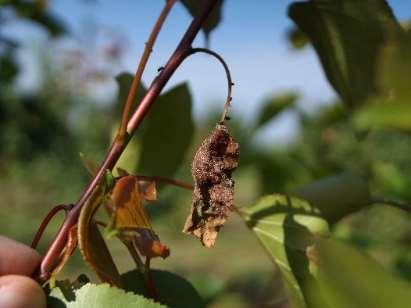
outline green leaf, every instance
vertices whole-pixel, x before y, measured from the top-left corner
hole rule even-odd
[[[353,119],[355,126],[359,129],[366,129],[391,128],[405,130],[411,130],[411,102],[397,103],[386,103],[382,102],[367,105],[363,108],[356,112]]]
[[[316,303],[313,307],[320,308],[332,307],[335,308],[358,307],[377,307],[404,308],[409,307],[411,290],[411,285],[387,272],[374,260],[355,249],[332,239],[318,239],[315,248],[318,267],[317,277],[318,287],[311,291],[316,299]]]
[[[144,122],[139,133],[141,149],[137,166],[137,172],[141,174],[171,177],[178,169],[181,163],[184,161],[186,153],[191,143],[194,131],[194,125],[191,112],[192,107],[191,96],[187,84],[185,83],[177,86],[160,96],[154,104]]]
[[[271,97],[264,102],[261,110],[258,117],[257,124],[258,126],[262,126],[278,115],[279,113],[295,104],[298,98],[298,96],[294,93],[284,93],[284,94]]]
[[[48,299],[48,307],[55,308],[65,307],[70,308],[110,308],[114,307],[129,308],[133,308],[137,307],[142,308],[157,308],[166,307],[142,296],[113,287],[111,287],[107,284],[102,284],[98,285],[92,284],[87,284],[80,289],[75,291],[75,300],[71,301],[67,301],[63,294],[58,287],[52,290]]]
[[[221,13],[222,7],[224,0],[219,0],[217,4],[214,7],[209,16],[203,24],[202,28],[207,38],[211,32],[217,27],[221,20]],[[181,0],[181,2],[186,8],[190,14],[194,17],[198,15],[201,11],[204,6],[205,0]]]
[[[201,297],[191,284],[190,282],[175,274],[169,272],[158,270],[151,270],[151,274],[157,289],[160,303],[172,308],[188,308],[195,307],[197,308],[206,307]],[[131,271],[122,275],[123,283],[124,286],[127,291],[132,291],[135,293],[147,296],[146,289],[144,283],[144,275],[138,271]]]
[[[312,205],[316,207],[320,211],[322,216],[330,223],[334,223],[341,219],[345,216],[361,209],[371,204],[372,200],[368,184],[360,177],[354,174],[347,172],[341,174],[324,178],[310,184],[296,191],[293,195],[308,201]]]
[[[191,112],[192,108],[192,99],[187,84],[183,83],[178,85],[159,97],[151,108],[150,112],[142,124],[136,136],[132,138],[116,165],[130,172],[136,172],[147,175],[166,176],[171,176],[176,172],[180,165],[184,160],[186,152],[190,146],[194,131],[194,125]],[[119,117],[130,86],[133,78],[132,74],[122,73],[116,77],[119,86],[118,105],[115,112]],[[146,92],[145,87],[141,85],[135,102],[138,103]],[[113,134],[117,131],[118,125],[116,125]]]
[[[310,267],[310,263],[306,254],[308,249],[314,242],[316,235],[328,235],[328,225],[326,221],[319,216],[319,211],[305,201],[292,197],[276,194],[263,197],[255,204],[240,211],[250,229],[254,232],[274,262],[279,268],[281,272],[286,290],[293,307],[306,307],[307,295],[308,288],[306,283],[313,279]]]
[[[289,15],[298,26],[309,38],[319,57],[328,80],[343,100],[346,105],[351,108],[363,103],[369,97],[378,92],[377,72],[380,53],[382,49],[390,39],[403,31],[385,0],[313,0],[304,2],[295,2],[289,6]]]

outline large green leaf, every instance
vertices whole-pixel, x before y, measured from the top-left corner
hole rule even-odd
[[[177,170],[184,159],[186,152],[190,146],[194,131],[194,125],[191,112],[192,108],[192,100],[187,84],[183,83],[171,89],[159,97],[152,107],[135,136],[133,137],[116,165],[130,172],[136,172],[147,175],[166,176],[172,176]],[[118,103],[114,111],[117,117],[119,117],[128,93],[134,75],[127,73],[122,73],[116,77],[119,89],[118,98]],[[137,106],[146,91],[142,84],[139,89],[135,104]],[[113,137],[117,130],[118,124],[113,129]]]
[[[175,274],[169,272],[158,270],[151,270],[151,275],[157,289],[160,303],[164,304],[172,308],[189,308],[193,307],[200,308],[205,307],[204,301],[193,287],[190,282]],[[126,290],[145,296],[147,296],[147,292],[144,283],[144,277],[142,273],[137,271],[131,271],[122,275],[123,280],[123,284]]]
[[[387,272],[374,260],[351,247],[330,239],[318,239],[315,248],[315,257],[317,264],[317,286],[312,292],[316,301],[313,307],[320,308],[343,308],[350,307],[355,308],[366,307],[381,308],[385,307],[396,308],[405,308],[410,306],[411,294],[411,285]]]
[[[326,221],[319,216],[319,211],[305,201],[292,197],[276,194],[263,197],[255,204],[241,210],[241,213],[250,229],[254,232],[274,262],[279,268],[281,272],[286,290],[293,307],[306,307],[305,303],[311,301],[308,297],[308,284],[313,278],[310,269],[310,263],[307,257],[307,250],[314,243],[316,235],[328,235],[328,225]]]
[[[341,174],[324,178],[310,184],[297,190],[293,195],[308,201],[312,205],[316,207],[320,211],[322,216],[330,223],[334,223],[341,219],[345,216],[361,209],[371,204],[372,200],[368,184],[360,177],[354,174],[347,172]]]
[[[385,0],[312,0],[303,2],[295,2],[289,6],[289,15],[302,31],[308,36],[320,59],[326,75],[331,84],[349,107],[354,107],[362,103],[368,98],[378,92],[377,67],[381,50],[391,38],[403,31]]]
[[[202,28],[207,38],[211,32],[216,28],[220,22],[221,18],[221,13],[223,2],[225,0],[219,0],[202,26]],[[206,1],[204,0],[181,0],[182,3],[193,17],[197,16],[201,11]]]
[[[177,86],[160,96],[154,104],[136,137],[139,138],[141,149],[137,167],[138,173],[149,175],[164,176],[172,176],[177,170],[185,158],[186,153],[191,143],[194,130],[194,125],[191,112],[192,107],[191,96],[187,84],[185,83]]]
[[[71,301],[67,300],[59,288],[54,288],[51,292],[48,299],[48,307],[53,308],[60,308],[64,307],[71,308],[111,308],[115,307],[128,308],[133,308],[137,307],[142,308],[162,308],[166,307],[142,296],[131,293],[115,287],[111,287],[107,284],[94,285],[89,283],[74,292],[75,294],[75,299]]]

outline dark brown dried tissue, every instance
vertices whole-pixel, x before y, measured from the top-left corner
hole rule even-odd
[[[194,181],[193,201],[191,211],[186,220],[183,232],[189,234],[193,235],[200,239],[203,245],[211,248],[214,244],[219,231],[226,221],[230,212],[234,206],[234,181],[231,174],[238,165],[239,151],[239,144],[234,141],[229,132],[227,127],[223,124],[217,124],[213,131],[203,142],[196,153],[192,165],[192,173]]]

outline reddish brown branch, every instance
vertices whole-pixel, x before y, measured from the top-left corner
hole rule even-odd
[[[137,109],[130,119],[127,125],[127,132],[131,137],[137,129],[152,105],[168,81],[175,71],[190,52],[192,42],[200,30],[202,25],[208,16],[218,0],[207,0],[201,13],[194,18],[188,29],[164,68],[155,79],[147,91],[146,95],[144,96]],[[130,138],[116,138],[109,150],[97,173],[84,190],[77,203],[68,214],[57,235],[49,247],[43,258],[40,266],[38,279],[43,281],[48,279],[57,258],[58,258],[65,246],[68,238],[68,234],[70,230],[76,223],[82,207],[100,181],[106,170],[112,170],[126,146]]]

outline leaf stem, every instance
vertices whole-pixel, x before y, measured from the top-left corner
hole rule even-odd
[[[228,110],[231,105],[232,97],[232,88],[234,84],[232,81],[231,74],[228,66],[223,57],[216,52],[211,50],[207,48],[192,48],[190,51],[190,55],[196,53],[205,53],[210,55],[216,58],[223,66],[226,74],[227,80],[227,84],[228,88],[226,102],[225,100],[224,108],[220,122],[222,125],[225,121],[225,120],[229,119],[228,114]]]
[[[73,208],[68,214],[58,233],[46,252],[40,265],[38,280],[43,281],[48,279],[55,265],[55,263],[66,244],[70,230],[77,222],[82,207],[100,181],[107,169],[112,170],[125,148],[133,134],[137,129],[152,105],[168,81],[185,58],[186,58],[190,51],[192,43],[212,9],[217,4],[218,0],[209,0],[204,3],[203,10],[193,20],[179,44],[164,68],[154,80],[141,101],[137,109],[131,117],[127,124],[127,138],[116,138],[110,148],[104,160],[101,164],[97,173],[85,188],[79,199]]]

